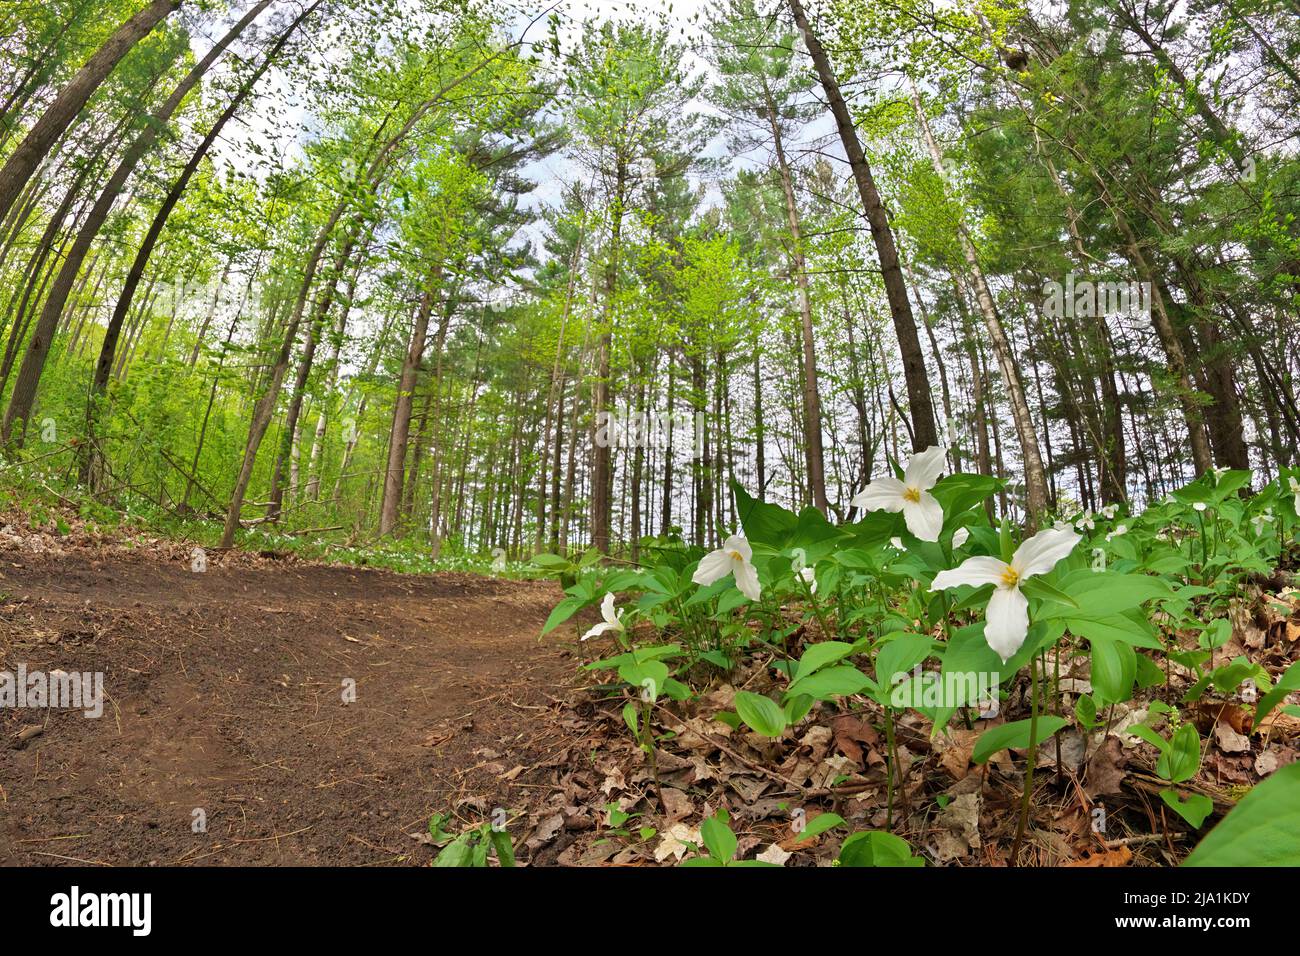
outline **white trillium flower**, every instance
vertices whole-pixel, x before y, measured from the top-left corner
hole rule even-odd
[[[1128,529],[1127,525],[1121,524],[1106,535],[1106,541],[1110,541],[1115,537],[1121,536],[1127,533]]]
[[[1294,505],[1297,515],[1300,515],[1300,482],[1292,475],[1289,479],[1289,486],[1290,490],[1294,495]]]
[[[1265,510],[1251,518],[1250,521],[1253,524],[1256,535],[1259,536],[1263,534],[1265,529],[1265,524],[1270,524],[1275,520],[1275,516],[1271,508],[1266,508]]]
[[[1092,531],[1095,527],[1095,516],[1088,512],[1084,512],[1076,518],[1074,522],[1074,528],[1080,532],[1087,530]]]
[[[1201,501],[1197,501],[1192,504],[1193,509],[1198,512],[1205,512],[1207,509],[1207,504]]]
[[[799,573],[802,581],[809,586],[809,590],[811,594],[816,594],[817,588],[817,584],[815,576],[815,569],[812,567],[803,567]]]
[[[867,511],[882,510],[893,513],[902,512],[908,529],[918,540],[937,541],[942,528],[944,516],[942,506],[929,492],[945,469],[945,449],[939,446],[932,446],[924,451],[915,454],[908,463],[902,480],[889,476],[876,479],[850,501],[852,505]]]
[[[1105,518],[1109,520],[1114,518],[1118,509],[1118,505],[1113,504],[1102,507],[1101,513]]]
[[[752,563],[752,549],[745,537],[741,535],[732,535],[725,540],[722,547],[707,554],[701,560],[691,580],[698,585],[707,586],[729,575],[734,575],[736,585],[750,600],[759,601],[761,591],[756,569]]]
[[[1005,664],[1023,644],[1028,630],[1028,599],[1020,592],[1020,584],[1028,578],[1049,572],[1074,549],[1081,536],[1074,532],[1052,528],[1043,530],[1021,543],[1009,564],[991,556],[976,556],[967,559],[957,568],[944,571],[936,576],[931,586],[930,591],[945,590],[963,585],[980,586],[993,583],[995,589],[988,603],[986,612],[985,639]]]
[[[584,641],[610,630],[621,633],[625,632],[625,626],[622,621],[623,609],[615,612],[614,601],[614,594],[610,592],[605,595],[601,605],[602,622],[597,624],[582,636],[579,640]]]
[[[959,548],[963,546],[970,538],[970,530],[964,527],[960,527],[953,533],[952,542],[952,547]]]

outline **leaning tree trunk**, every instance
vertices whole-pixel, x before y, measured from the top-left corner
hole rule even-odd
[[[127,180],[140,161],[157,140],[159,134],[184,99],[221,54],[270,4],[271,0],[262,0],[219,40],[202,60],[193,68],[152,116],[122,157],[78,232],[47,295],[23,363],[24,370],[31,366],[29,377],[39,380],[59,320],[85,258]],[[23,394],[19,411],[25,421],[34,398],[34,387],[31,395]],[[24,380],[20,371],[19,384]]]
[[[826,52],[810,25],[800,0],[789,0],[795,23],[803,36],[836,123],[841,141],[862,200],[881,268],[881,273],[902,358],[908,394],[914,450],[919,451],[938,443],[933,406],[923,353],[900,265],[892,228],[848,109]]]
[[[96,403],[107,387],[122,325],[130,309],[134,296],[166,222],[209,150],[299,26],[324,0],[317,0],[301,13],[279,37],[257,68],[242,85],[194,153],[161,205],[137,253],[105,333],[87,404],[87,434],[81,464],[82,481],[86,480],[90,474],[94,449],[93,429]],[[30,368],[26,357],[0,429],[7,441],[11,421],[21,412],[23,418],[33,402],[44,355],[38,361],[33,357]],[[29,373],[29,380],[24,384],[24,373]]]
[[[984,321],[1006,387],[1018,440],[1021,447],[1025,475],[1026,507],[1031,525],[1036,525],[1048,508],[1049,491],[1037,436],[1016,361],[995,305],[972,240],[964,223],[957,222],[957,234],[974,290],[976,301]],[[934,138],[916,87],[909,77],[911,100],[924,141],[936,172],[942,178],[945,172],[942,155]]]
[[[14,200],[55,143],[83,108],[91,96],[125,55],[163,19],[181,5],[181,0],[153,0],[147,6],[121,25],[90,58],[64,87],[0,170],[0,218],[4,217]]]

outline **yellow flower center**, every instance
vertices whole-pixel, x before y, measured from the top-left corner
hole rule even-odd
[[[912,487],[907,487],[903,493],[904,500],[913,503],[919,503],[921,494],[920,490]]]
[[[727,552],[730,558],[731,558],[735,561],[740,562],[744,561],[743,555],[739,551],[735,550],[730,550],[732,551]]]
[[[1019,573],[1012,567],[1008,565],[1001,574],[1001,582],[1003,586],[1008,588],[1015,587],[1020,579]]]

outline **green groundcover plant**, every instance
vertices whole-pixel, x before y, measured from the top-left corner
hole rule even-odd
[[[600,606],[602,618],[581,639],[612,638],[618,651],[585,665],[625,687],[624,720],[654,769],[656,701],[692,699],[710,668],[725,672],[750,655],[764,655],[777,675],[779,696],[738,690],[733,710],[715,714],[718,719],[772,738],[801,727],[819,701],[845,708],[850,700],[878,704],[889,751],[890,821],[895,775],[894,723],[909,709],[924,718],[934,736],[998,699],[1025,668],[1031,685],[1029,717],[990,727],[976,741],[972,758],[979,765],[1010,747],[1028,753],[1013,859],[1026,830],[1037,746],[1071,724],[1090,732],[1115,705],[1150,697],[1146,721],[1129,730],[1156,748],[1163,804],[1197,830],[1214,809],[1209,798],[1184,787],[1201,769],[1203,741],[1184,709],[1207,697],[1225,698],[1251,686],[1256,727],[1276,709],[1295,715],[1285,696],[1300,686],[1300,668],[1293,666],[1277,678],[1242,656],[1227,661],[1214,653],[1230,638],[1229,604],[1252,576],[1271,574],[1300,528],[1289,471],[1252,495],[1247,471],[1214,470],[1136,514],[1119,507],[1044,522],[1033,534],[1020,534],[1006,518],[993,524],[985,501],[1003,488],[1002,481],[980,474],[942,474],[945,454],[933,447],[874,482],[853,501],[862,517],[836,526],[811,506],[797,514],[732,487],[742,527],[709,552],[673,538],[645,540],[638,565],[603,560],[593,549],[577,559],[542,554],[535,564],[566,581],[565,595],[544,626],[547,634],[587,607]],[[1289,766],[1258,787],[1206,837],[1187,863],[1300,862],[1300,772]],[[862,831],[844,840],[839,865],[923,865],[904,840],[884,831]],[[736,842],[724,810],[701,823],[702,847],[694,847],[688,865],[754,865],[735,859]],[[1059,675],[1048,671],[1048,651],[1089,657],[1092,689],[1068,713],[1060,705]],[[1171,663],[1186,669],[1196,679],[1180,697],[1168,700]],[[839,815],[816,816],[817,832],[846,825]],[[791,644],[792,621],[805,626],[801,649]],[[995,674],[992,687],[972,678]]]

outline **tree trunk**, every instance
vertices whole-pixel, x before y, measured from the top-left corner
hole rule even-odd
[[[826,53],[810,26],[801,0],[789,0],[795,24],[802,34],[837,126],[840,138],[862,200],[881,268],[881,273],[902,358],[907,388],[914,452],[939,444],[927,372],[891,226],[849,111]]]
[[[90,58],[64,87],[0,170],[0,218],[4,217],[17,196],[54,144],[81,111],[91,96],[125,55],[163,19],[180,6],[181,0],[153,0],[147,6],[121,25]]]
[[[764,82],[764,92],[767,97],[766,108],[782,187],[791,239],[790,260],[797,288],[801,321],[802,365],[802,394],[804,417],[805,456],[812,502],[823,513],[827,513],[822,435],[822,415],[819,391],[810,296],[797,202],[776,110]]]
[[[963,254],[974,288],[975,298],[983,318],[1005,385],[1021,450],[1025,476],[1026,506],[1031,528],[1042,518],[1048,507],[1049,491],[1038,441],[1016,360],[998,314],[975,248],[964,223],[957,222],[957,232]],[[909,77],[911,99],[924,142],[936,172],[942,178],[945,172],[942,155],[933,136],[916,87]]]
[[[405,462],[416,378],[422,361],[430,316],[438,277],[435,272],[421,298],[415,316],[408,349],[402,367],[394,409],[381,507],[379,530],[381,536],[393,534],[397,527],[403,484]]]
[[[617,162],[615,193],[613,199],[609,260],[606,266],[605,283],[604,329],[599,340],[597,377],[595,391],[594,410],[597,416],[610,413],[612,332],[613,312],[617,293],[620,265],[623,206],[627,174],[626,163],[621,158]],[[603,553],[609,553],[612,494],[612,454],[609,442],[595,442],[593,472],[591,534],[593,545]]]
[[[76,237],[47,296],[34,333],[32,359],[37,366],[34,374],[38,379],[42,371],[49,343],[84,260],[127,180],[140,161],[154,144],[180,104],[221,54],[270,4],[271,0],[262,0],[225,34],[175,88],[168,98],[148,120],[145,126],[130,145],[106,183]]]

